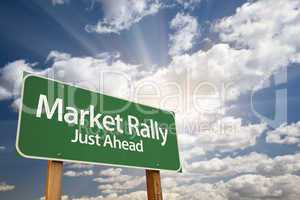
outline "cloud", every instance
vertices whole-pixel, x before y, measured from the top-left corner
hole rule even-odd
[[[300,176],[288,175],[272,177],[267,177],[259,175],[247,175],[244,175],[231,179],[226,182],[220,181],[216,183],[198,183],[179,185],[174,184],[170,187],[164,188],[163,192],[165,199],[175,200],[184,200],[188,199],[193,200],[203,200],[207,199],[218,200],[238,200],[242,199],[247,200],[271,199],[288,200],[294,200],[298,198],[300,194]],[[105,197],[101,196],[95,197],[91,197],[73,198],[73,200],[96,200],[100,199],[103,200],[130,200],[128,199],[139,200],[146,199],[146,191],[137,191],[119,196],[115,194]]]
[[[193,163],[200,159],[205,158],[207,154],[219,152],[231,152],[245,149],[256,144],[257,138],[260,137],[266,128],[266,124],[242,124],[242,118],[225,117],[225,118],[218,120],[212,124],[208,125],[203,125],[205,127],[191,128],[188,126],[193,126],[188,124],[186,128],[179,127],[182,125],[183,121],[182,119],[178,119],[178,135],[181,152],[182,159],[184,162],[183,169],[186,171],[191,171],[190,165],[192,165],[187,163]],[[217,158],[214,160],[216,164],[223,164],[219,160],[219,158]],[[208,161],[207,166],[214,164]],[[197,167],[194,163],[192,168]],[[198,122],[196,120],[196,127]],[[200,123],[199,126],[202,126]],[[198,171],[202,171],[201,169]]]
[[[78,171],[69,170],[65,172],[64,175],[70,177],[75,177],[86,176],[90,176],[94,175],[94,174],[93,170],[90,170]]]
[[[61,198],[61,200],[71,200],[71,198],[67,195],[62,195]],[[45,200],[45,197],[41,197],[40,200]]]
[[[224,42],[228,42],[234,44],[236,47],[250,50],[252,59],[251,66],[259,66],[263,71],[267,68],[272,69],[285,66],[289,64],[289,62],[299,62],[299,52],[300,42],[295,38],[300,32],[299,10],[300,2],[296,0],[279,0],[275,3],[271,0],[264,0],[262,1],[249,2],[241,6],[233,16],[222,19],[219,23],[216,24],[216,29],[220,34],[220,39]]]
[[[50,61],[53,60],[55,62],[66,60],[70,59],[71,57],[71,55],[67,53],[56,51],[51,51],[48,55],[47,59],[46,60],[46,61]]]
[[[220,181],[216,183],[197,183],[185,185],[177,186],[168,189],[164,191],[164,193],[176,195],[176,200],[183,200],[187,199],[196,200],[203,200],[207,199],[218,200],[238,200],[243,199],[247,200],[270,199],[292,200],[296,199],[299,195],[299,187],[300,177],[293,175],[288,175],[272,177],[267,177],[259,175],[244,175],[231,179],[226,182]]]
[[[227,17],[215,23],[214,28],[219,34],[221,42],[214,45],[206,51],[200,50],[193,53],[173,56],[170,64],[166,68],[161,68],[153,74],[146,77],[138,82],[138,84],[145,82],[153,83],[159,86],[160,101],[156,99],[145,99],[145,103],[155,106],[159,106],[167,109],[174,110],[178,113],[185,115],[181,119],[188,118],[194,115],[193,111],[199,113],[197,118],[203,120],[203,114],[209,107],[214,112],[231,100],[237,100],[241,94],[249,93],[262,81],[267,79],[273,73],[282,68],[286,67],[293,62],[298,62],[299,52],[299,46],[297,42],[290,42],[286,40],[293,37],[297,31],[299,21],[297,13],[298,1],[292,1],[288,4],[284,1],[267,1],[261,1],[249,2],[243,5],[233,16]],[[215,95],[208,95],[206,91],[208,87]],[[285,27],[282,31],[279,27]],[[200,100],[195,99],[198,95]],[[280,16],[280,21],[276,20]],[[250,13],[258,13],[253,15]],[[263,31],[259,30],[263,27]]]
[[[217,178],[221,179],[225,177],[231,177],[249,173],[260,174],[266,176],[276,176],[289,174],[294,173],[300,171],[300,154],[296,154],[280,156],[273,158],[263,154],[253,152],[248,155],[243,156],[219,158],[214,158],[209,160],[192,162],[187,166],[187,170],[192,173],[199,173],[199,177],[206,178]]]
[[[20,94],[22,75],[23,71],[31,72],[35,71],[33,67],[37,64],[35,63],[28,63],[24,60],[16,60],[16,61],[8,63],[4,67],[0,69],[0,100],[2,100],[12,98],[17,98]],[[38,72],[37,69],[36,72]]]
[[[135,176],[122,174],[122,169],[120,168],[109,168],[100,172],[100,177],[95,178],[92,180],[98,183],[99,183],[98,189],[103,193],[107,195],[112,194],[116,194],[116,195],[125,193],[129,190],[132,190],[136,188],[142,184],[145,183],[145,177],[143,176]]]
[[[178,4],[182,5],[184,8],[185,9],[191,9],[191,10],[193,9],[203,1],[201,0],[176,0]]]
[[[108,169],[101,171],[100,174],[102,176],[110,177],[115,176],[119,176],[121,174],[122,170],[121,168],[108,168]]]
[[[9,92],[4,88],[0,87],[0,100],[6,99],[10,98],[11,95],[10,92]]]
[[[169,55],[173,56],[182,54],[186,52],[192,48],[196,39],[199,35],[199,26],[196,18],[187,14],[181,13],[177,13],[170,23],[170,27],[174,32],[174,33],[170,35],[170,44]]]
[[[13,107],[18,108],[19,105],[22,79],[22,72],[24,71],[52,78],[73,84],[75,84],[85,88],[100,91],[107,94],[120,97],[128,95],[131,82],[136,78],[138,66],[127,64],[118,59],[118,57],[111,57],[102,55],[98,58],[90,57],[73,57],[68,54],[55,51],[51,51],[47,59],[48,62],[52,61],[53,63],[48,68],[41,70],[34,68],[38,63],[28,63],[24,60],[19,60],[6,64],[0,71],[0,97],[2,100],[9,99],[14,99]],[[6,95],[1,95],[3,90],[6,91]],[[110,84],[113,82],[118,84]]]
[[[64,162],[64,167],[67,169],[90,169],[94,167],[94,165],[88,164],[76,163],[72,163]]]
[[[107,184],[100,184],[98,187],[98,188],[102,193],[107,194],[115,193],[116,194],[123,194],[129,190],[133,190],[137,188],[139,186],[145,183],[145,177],[141,177],[135,176],[137,177],[130,177],[130,179],[125,181],[121,181],[117,182],[116,179],[114,182]]]
[[[146,16],[155,14],[161,9],[162,5],[159,0],[141,0],[137,1],[133,0],[103,0],[99,2],[101,2],[103,7],[104,14],[104,18],[95,25],[87,25],[85,29],[89,32],[106,33],[119,33],[123,30],[127,30],[133,25],[137,23],[142,20]]]
[[[4,146],[0,146],[0,152],[3,151],[7,150],[6,149],[6,147]]]
[[[254,124],[242,125],[242,119],[240,118],[226,117],[218,121],[212,127],[212,129],[206,131],[193,133],[198,135],[195,141],[195,145],[201,146],[204,150],[209,151],[216,150],[224,152],[229,151],[240,149],[241,150],[256,144],[256,140],[263,132],[266,128],[266,124]],[[224,123],[219,128],[220,123]],[[217,127],[217,129],[213,128]]]
[[[56,5],[62,5],[70,2],[70,0],[51,0],[53,5],[55,6]]]
[[[267,132],[266,142],[268,143],[287,144],[300,144],[300,120],[299,122],[290,124],[289,125],[285,124],[282,125],[274,130],[270,131]]]
[[[15,186],[13,185],[5,184],[7,183],[4,182],[0,183],[0,192],[4,192],[14,190],[15,188]]]
[[[74,198],[72,198],[72,200],[143,200],[147,198],[146,193],[145,191],[134,191],[136,192],[131,192],[131,193],[118,196],[117,194],[112,194],[105,197],[101,196],[91,197],[86,196],[88,197]],[[67,200],[71,200],[71,198],[70,199]]]
[[[299,187],[300,181],[300,176],[289,175],[274,177],[270,178],[258,175],[243,175],[245,176],[238,177],[226,183],[226,187],[229,192],[228,195],[228,199],[236,200],[241,199],[276,199],[289,200],[293,200],[298,198],[300,194],[300,185]]]
[[[256,169],[257,173],[262,174],[266,176],[275,176],[287,174],[291,173],[295,173],[300,171],[300,154],[298,153],[296,154],[278,156],[272,159],[268,159],[264,160],[258,162]]]
[[[116,176],[104,177],[100,177],[93,179],[95,182],[102,183],[109,183],[120,182],[124,182],[130,180],[132,177],[128,175],[122,175],[124,174]]]

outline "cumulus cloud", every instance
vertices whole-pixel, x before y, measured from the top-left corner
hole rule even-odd
[[[289,174],[298,172],[300,169],[300,154],[295,154],[289,155],[279,156],[272,158],[266,155],[253,152],[248,155],[242,156],[232,157],[218,158],[214,158],[210,160],[198,161],[192,162],[187,168],[190,172],[195,173],[199,173],[199,177],[212,178],[219,178],[236,176],[249,173],[260,174],[266,176],[276,176]]]
[[[194,53],[174,56],[167,69],[163,69],[159,71],[151,78],[160,82],[166,82],[173,80],[180,85],[185,81],[189,81],[190,91],[195,91],[195,87],[200,83],[205,81],[216,88],[225,87],[226,91],[222,94],[226,100],[237,99],[243,93],[251,91],[260,81],[265,80],[273,73],[283,67],[287,67],[292,62],[298,62],[299,54],[299,42],[291,40],[300,33],[298,29],[300,20],[298,13],[299,1],[290,0],[289,3],[283,0],[276,1],[268,0],[245,3],[233,16],[227,17],[215,23],[214,29],[220,36],[221,42],[214,45],[207,51],[200,50]],[[185,79],[188,75],[188,80]]]
[[[4,88],[0,87],[0,100],[6,99],[10,97],[11,96],[10,92],[9,92]]]
[[[195,40],[199,35],[199,26],[196,18],[187,14],[182,13],[178,13],[172,20],[170,23],[170,27],[174,32],[174,33],[170,35],[170,46],[169,53],[171,56],[178,55],[185,53],[193,47]]]
[[[107,195],[109,196],[104,197],[100,195],[100,196],[93,197],[85,196],[77,198],[73,198],[66,196],[67,197],[66,200],[100,200],[140,200],[145,199],[147,198],[146,193],[145,191],[134,191],[136,192],[131,192],[131,193],[118,196],[119,195],[112,193],[114,194]]]
[[[145,177],[143,176],[138,176],[126,175],[122,173],[122,169],[118,168],[109,168],[100,172],[100,177],[94,178],[93,180],[99,184],[98,188],[102,193],[107,195],[111,194],[115,194],[117,195],[122,194],[128,191],[129,190],[135,189],[139,186],[145,183]]]
[[[242,124],[242,119],[240,118],[226,117],[222,119],[217,121],[210,125],[205,125],[205,128],[184,128],[180,127],[178,128],[179,132],[179,142],[181,149],[181,153],[184,163],[192,163],[199,159],[203,159],[208,153],[225,152],[232,152],[238,150],[242,150],[255,145],[258,137],[260,137],[266,128],[266,124]],[[189,171],[189,164],[183,164],[183,169]],[[179,118],[178,122],[179,126],[183,123]],[[216,158],[216,162],[219,160]],[[211,163],[208,163],[208,167]],[[193,123],[198,123],[197,121]]]
[[[159,0],[141,0],[137,1],[133,0],[103,0],[99,2],[101,2],[103,6],[104,18],[95,25],[87,25],[85,29],[89,32],[106,33],[119,33],[123,30],[127,30],[133,25],[137,23],[142,20],[146,16],[155,14],[161,9],[162,5]]]
[[[137,69],[138,65],[133,65],[127,64],[118,59],[118,57],[108,59],[108,56],[102,56],[98,58],[90,57],[72,57],[70,54],[53,51],[49,53],[47,60],[54,62],[48,68],[41,70],[34,68],[38,63],[28,63],[24,60],[19,60],[9,63],[0,69],[0,93],[0,99],[14,99],[15,101],[12,106],[18,108],[19,104],[22,79],[22,72],[24,71],[52,78],[80,86],[86,88],[103,92],[115,96],[121,97],[127,96],[130,88],[130,82],[134,80],[138,73]],[[113,82],[117,82],[120,84],[110,84]],[[7,91],[3,94],[1,91]]]
[[[204,200],[208,199],[217,200],[238,200],[242,199],[249,200],[270,199],[289,200],[294,200],[298,198],[300,194],[299,192],[300,176],[288,175],[272,177],[267,177],[260,175],[243,175],[238,177],[231,179],[226,182],[220,181],[216,183],[198,183],[179,185],[174,184],[170,187],[165,188],[163,191],[165,199],[178,200],[184,200],[188,199],[193,200]],[[131,199],[138,200],[146,199],[146,191],[136,191],[127,194],[121,195],[112,194],[112,195],[106,197],[100,196],[96,197],[92,197],[72,198],[75,200],[110,200],[114,199],[119,200],[127,200]]]
[[[236,200],[241,199],[273,199],[292,200],[296,199],[300,196],[299,190],[300,176],[289,175],[274,177],[270,178],[258,175],[243,175],[245,176],[238,177],[226,183],[226,187],[228,191],[228,199]]]
[[[272,69],[285,66],[290,62],[299,62],[299,52],[300,42],[296,40],[296,36],[300,34],[299,24],[300,26],[299,11],[300,2],[296,0],[279,0],[275,3],[271,0],[264,0],[262,1],[257,1],[253,3],[249,2],[238,8],[236,14],[230,17],[223,19],[218,23],[216,25],[216,30],[220,32],[220,37],[223,42],[229,42],[240,48],[246,48],[251,50],[251,57],[254,59],[250,62],[252,66],[259,66],[261,69],[268,68]]]
[[[94,174],[93,170],[90,170],[78,171],[69,170],[65,172],[64,175],[70,177],[75,177],[86,176],[90,176],[94,175]]]
[[[113,183],[105,184],[100,184],[98,187],[98,188],[102,193],[107,194],[115,193],[116,194],[123,194],[129,190],[135,189],[139,186],[145,183],[145,177],[131,177],[129,180],[116,182],[116,179]]]
[[[259,161],[257,167],[256,166],[257,173],[262,174],[266,176],[275,176],[287,174],[292,173],[296,173],[300,171],[300,154],[298,153],[296,154],[278,156],[273,159],[267,159]]]
[[[122,170],[121,168],[108,168],[108,169],[101,171],[100,174],[102,176],[112,177],[113,176],[119,176],[121,174]]]
[[[0,69],[0,100],[2,100],[12,98],[16,98],[20,95],[20,91],[22,79],[22,75],[23,71],[32,72],[34,71],[34,66],[37,64],[33,63],[28,63],[24,60],[18,60],[9,63],[4,66],[4,67]]]
[[[0,183],[0,192],[4,192],[14,190],[15,188],[15,186],[13,185],[5,184],[7,183],[4,182]]]
[[[263,132],[266,128],[266,124],[254,124],[242,125],[242,120],[240,118],[225,117],[223,123],[223,127],[216,127],[221,130],[216,131],[217,134],[212,133],[212,131],[217,129],[209,129],[206,134],[205,130],[204,132],[195,133],[198,134],[195,144],[200,145],[203,149],[213,151],[211,150],[216,150],[224,152],[234,150],[240,149],[240,150],[256,144],[256,140]],[[215,127],[221,122],[217,121]],[[226,128],[227,125],[230,128]]]
[[[300,122],[296,122],[298,123],[286,124],[284,124],[274,130],[270,131],[267,132],[267,134],[266,141],[269,143],[288,144],[300,144]]]

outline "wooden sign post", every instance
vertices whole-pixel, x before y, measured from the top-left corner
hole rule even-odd
[[[48,173],[46,182],[45,199],[48,200],[61,200],[61,182],[62,176],[63,162],[59,161],[53,161],[49,160],[48,163]]]
[[[160,175],[160,171],[156,170],[146,170],[146,174],[147,192],[148,200],[163,200],[162,194],[161,183]]]

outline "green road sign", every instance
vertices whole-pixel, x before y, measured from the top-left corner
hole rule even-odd
[[[181,169],[177,140],[174,113],[135,103],[98,93],[57,81],[33,75],[26,75],[23,81],[23,87],[16,144],[17,151],[24,157],[39,159],[80,162],[94,164],[102,164],[143,168],[150,169],[180,171]]]

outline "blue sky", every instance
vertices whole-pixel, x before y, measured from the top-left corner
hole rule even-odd
[[[31,0],[3,1],[0,7],[0,131],[0,199],[40,199],[44,193],[47,162],[22,158],[17,155],[14,146],[15,142],[21,80],[23,70],[69,82],[108,94],[175,111],[177,118],[177,129],[184,174],[162,173],[163,190],[165,199],[216,199],[284,199],[292,200],[300,198],[300,162],[300,113],[298,88],[300,84],[300,44],[298,40],[300,32],[300,0],[267,0],[251,1],[229,0],[224,1],[212,0],[179,0],[175,1],[143,0],[138,1],[124,0],[119,1],[97,0]],[[69,164],[64,165],[63,188],[64,199],[79,199],[84,200],[99,199],[108,200],[145,199],[145,179],[143,170]],[[137,86],[150,84],[160,91],[160,95],[153,98],[139,98],[135,92]],[[107,75],[104,81],[100,80],[100,74],[107,71],[120,73],[120,77]],[[148,94],[150,90],[142,90],[143,94]],[[194,98],[201,96],[195,103]],[[175,84],[178,88],[168,86]]]

